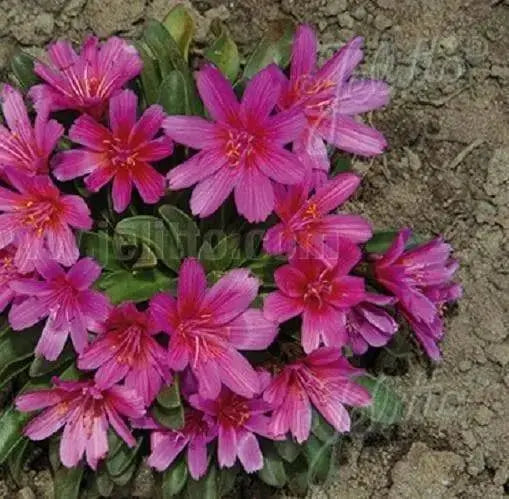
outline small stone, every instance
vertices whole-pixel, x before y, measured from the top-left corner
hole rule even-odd
[[[509,481],[509,465],[504,465],[497,470],[493,479],[494,484],[501,486],[502,486]]]
[[[466,61],[473,67],[479,66],[481,64],[485,61],[486,57],[487,56],[483,53],[479,53],[475,51],[467,51],[465,55]]]
[[[507,374],[506,374],[504,378],[504,382],[507,387],[509,387],[509,373]]]
[[[468,462],[467,470],[468,474],[472,476],[476,476],[480,474],[484,470],[485,466],[484,454],[480,447],[475,449],[472,454]]]
[[[354,19],[347,13],[343,13],[345,14],[341,14],[337,17],[339,25],[344,28],[350,29],[353,28],[354,24]]]
[[[347,0],[333,0],[328,2],[326,7],[324,11],[326,15],[334,16],[343,12],[347,9],[348,5]]]
[[[454,55],[457,51],[459,47],[459,42],[457,37],[453,35],[451,35],[444,38],[440,41],[440,45],[443,49],[446,55]]]
[[[420,159],[418,155],[410,149],[406,147],[404,149],[407,155],[408,161],[410,167],[413,171],[417,171],[421,169],[422,164]]]
[[[107,37],[118,31],[127,31],[132,28],[133,23],[139,20],[143,15],[145,4],[145,0],[131,0],[127,2],[123,0],[109,0],[107,3],[102,0],[89,0],[84,10],[83,15],[88,20],[90,27],[99,37]]]
[[[53,31],[54,27],[54,16],[49,13],[42,13],[36,18],[35,25],[35,29],[44,35],[51,35]]]
[[[383,14],[379,14],[375,17],[374,21],[374,25],[377,30],[382,31],[389,29],[393,24],[393,20]]]
[[[36,499],[36,495],[35,494],[30,487],[25,487],[21,489],[20,489],[17,494],[17,499]]]
[[[467,430],[463,432],[462,433],[463,440],[467,446],[471,449],[473,449],[477,446],[477,442],[474,434],[471,430]]]
[[[509,66],[503,66],[493,65],[490,73],[492,77],[493,77],[504,80],[509,80]]]
[[[458,365],[459,370],[462,372],[466,372],[470,370],[472,366],[472,364],[470,360],[462,360]]]
[[[362,6],[359,6],[351,13],[352,17],[358,21],[361,21],[366,17],[367,13],[366,9]]]
[[[483,405],[476,411],[475,415],[474,413],[474,418],[477,423],[482,426],[488,426],[491,421],[493,417],[493,412],[487,407]]]
[[[487,352],[490,359],[504,367],[509,364],[509,343],[504,343],[502,344],[494,344],[489,347]]]
[[[384,9],[394,10],[396,9],[398,5],[397,0],[377,0],[378,6]]]
[[[502,184],[509,182],[509,168],[506,166],[509,165],[509,147],[506,147],[495,150],[493,155],[489,163],[487,171],[488,171],[487,180],[485,186],[486,193],[492,196],[496,196],[501,189]]]

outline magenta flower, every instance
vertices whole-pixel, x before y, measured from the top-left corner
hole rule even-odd
[[[364,301],[352,307],[347,313],[346,326],[349,339],[349,343],[354,353],[358,355],[364,354],[367,350],[369,346],[378,347],[386,345],[398,329],[398,324],[390,314],[382,307],[388,305],[394,304],[396,300],[392,297],[371,293],[366,293]]]
[[[34,102],[37,109],[48,106],[50,111],[72,109],[89,114],[98,120],[104,113],[109,99],[117,93],[130,80],[137,76],[142,70],[142,61],[134,47],[117,37],[111,37],[101,45],[96,37],[89,36],[85,41],[78,56],[68,41],[60,40],[52,44],[48,49],[49,65],[39,62],[35,64],[35,72],[45,83],[32,87],[29,93]]]
[[[220,467],[232,467],[238,457],[247,474],[263,469],[263,456],[255,434],[268,438],[274,438],[269,432],[269,418],[266,414],[271,410],[271,405],[258,398],[247,399],[236,394],[223,387],[219,396],[213,400],[206,400],[197,395],[191,396],[190,401],[193,407],[211,416],[218,426],[218,462]]]
[[[0,168],[8,167],[31,175],[49,173],[48,160],[59,139],[64,133],[63,127],[54,120],[48,120],[48,111],[42,108],[36,117],[34,127],[32,127],[21,93],[5,83],[0,94],[2,101],[2,111],[9,130],[0,124]]]
[[[60,460],[65,467],[73,467],[77,465],[84,454],[90,467],[95,470],[99,461],[105,457],[108,451],[107,431],[110,425],[129,447],[135,447],[136,441],[122,418],[141,418],[145,412],[142,400],[134,391],[121,386],[114,386],[106,390],[98,388],[92,381],[65,381],[53,378],[54,388],[27,393],[17,397],[16,406],[19,411],[27,412],[43,409],[42,413],[31,420],[24,430],[24,434],[34,441],[45,440],[65,425],[60,444]]]
[[[348,342],[347,323],[347,314],[350,308],[358,304],[365,299],[364,279],[347,275],[359,261],[361,256],[360,250],[351,243],[341,245],[338,262],[334,268],[328,268],[321,260],[301,258],[297,254],[288,264],[278,268],[274,275],[278,290],[267,295],[264,302],[264,314],[267,319],[278,322],[284,322],[296,316],[302,316],[301,342],[305,352],[309,353],[317,349],[322,342],[326,346],[342,347]]]
[[[130,203],[133,183],[145,203],[152,204],[157,202],[164,193],[165,179],[149,164],[167,157],[173,152],[173,142],[165,136],[154,138],[159,131],[165,115],[161,107],[157,105],[151,106],[144,112],[140,119],[136,122],[137,95],[128,89],[110,99],[109,116],[110,130],[87,115],[83,115],[76,120],[70,130],[69,138],[85,147],[60,153],[55,160],[54,176],[63,181],[86,175],[85,184],[90,191],[96,192],[113,179],[112,199],[115,211],[120,212],[124,211]]]
[[[107,318],[109,311],[109,301],[103,294],[89,289],[100,276],[101,268],[96,262],[89,258],[82,258],[66,272],[56,262],[49,260],[40,260],[35,263],[36,269],[43,280],[29,279],[18,279],[10,285],[17,295],[28,296],[25,300],[12,305],[9,315],[9,323],[14,330],[22,330],[33,325],[47,317],[46,322],[35,352],[49,360],[56,360],[63,349],[67,339],[70,335],[75,351],[81,353],[88,343],[88,331],[100,331],[102,322]]]
[[[266,252],[273,254],[292,253],[297,246],[310,256],[323,260],[329,266],[334,266],[338,257],[338,246],[342,241],[347,240],[356,244],[364,242],[371,238],[372,232],[370,224],[363,218],[357,215],[330,213],[347,200],[356,190],[360,182],[359,176],[349,173],[343,173],[330,180],[308,198],[308,188],[306,183],[288,188],[280,187],[276,192],[276,203],[275,210],[281,222],[269,229],[265,235],[263,245]]]
[[[193,191],[190,204],[193,214],[205,217],[216,211],[233,190],[237,211],[251,222],[264,221],[274,209],[273,183],[295,184],[301,181],[305,168],[294,154],[285,149],[284,145],[294,140],[300,132],[305,121],[301,111],[297,109],[271,116],[271,113],[280,95],[280,87],[273,77],[274,66],[270,66],[256,75],[247,85],[240,104],[237,99],[231,85],[217,69],[209,65],[197,73],[198,90],[213,122],[198,117],[180,116],[170,116],[165,120],[165,133],[177,142],[201,151],[190,159],[169,172],[168,176],[170,189],[180,189],[197,184]]]
[[[143,398],[145,405],[149,406],[158,394],[163,384],[171,380],[170,374],[166,364],[166,352],[152,336],[157,332],[153,326],[150,318],[146,312],[140,312],[133,303],[129,302],[116,307],[111,313],[104,326],[103,330],[94,342],[80,355],[78,362],[79,369],[86,370],[96,369],[95,379],[98,386],[107,388],[124,379],[126,386],[135,390]]]
[[[440,352],[437,343],[443,336],[443,323],[441,319],[442,308],[445,303],[457,300],[461,295],[461,286],[451,283],[452,278],[458,267],[457,261],[450,258],[452,248],[439,237],[409,250],[405,250],[405,246],[411,235],[410,229],[405,229],[400,232],[391,246],[384,255],[378,257],[374,264],[375,277],[383,286],[398,298],[398,308],[409,321],[419,341],[428,355],[434,360],[439,360]]]
[[[202,412],[186,406],[185,413],[185,423],[183,428],[176,430],[165,428],[148,418],[149,422],[142,427],[151,430],[151,453],[147,462],[150,466],[159,471],[164,471],[170,466],[187,446],[187,462],[190,474],[194,480],[200,479],[206,472],[208,464],[207,446],[217,435],[217,428],[211,417]]]
[[[264,350],[271,344],[277,333],[277,326],[264,318],[261,310],[248,308],[257,295],[259,282],[244,269],[234,269],[224,276],[208,290],[203,266],[196,260],[188,257],[182,264],[180,269],[176,301],[170,294],[161,293],[152,298],[150,305],[151,312],[159,328],[170,335],[167,360],[170,368],[176,371],[182,371],[189,365],[197,379],[199,394],[204,398],[214,399],[219,395],[222,383],[238,394],[249,398],[260,391],[259,377],[246,359],[237,350]]]
[[[71,226],[78,229],[90,229],[92,225],[89,209],[83,199],[74,195],[62,195],[47,176],[30,177],[10,169],[6,171],[10,183],[18,192],[0,187],[0,249],[12,243],[17,247],[14,262],[20,272],[32,271],[35,261],[49,257],[64,265],[69,266],[75,263],[79,257],[79,252]]]
[[[269,429],[274,436],[284,436],[290,431],[299,444],[308,439],[310,432],[312,415],[311,404],[315,407],[322,416],[339,432],[347,432],[350,428],[350,417],[344,405],[365,407],[371,403],[371,396],[366,389],[352,380],[353,377],[363,374],[363,370],[352,367],[342,355],[339,348],[319,348],[306,357],[285,367],[283,371],[275,377],[263,395],[263,399],[275,407]]]
[[[279,77],[284,89],[279,100],[279,106],[283,109],[303,108],[308,124],[294,143],[293,150],[303,162],[324,178],[329,169],[329,161],[325,142],[331,144],[344,151],[365,156],[379,155],[388,144],[381,133],[355,119],[356,115],[376,109],[387,104],[389,100],[390,88],[385,82],[376,80],[365,80],[352,78],[352,73],[363,58],[363,39],[359,37],[353,39],[324,64],[321,69],[317,70],[317,40],[313,29],[305,24],[297,28],[293,46],[289,81],[280,70]]]
[[[14,264],[14,260],[16,249],[13,245],[9,245],[4,248],[0,249],[0,314],[4,311],[8,305],[12,302],[16,295],[15,291],[12,287],[13,283],[19,279],[27,276],[27,274],[20,272]]]

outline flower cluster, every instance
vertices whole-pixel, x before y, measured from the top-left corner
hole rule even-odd
[[[366,156],[380,154],[387,145],[382,133],[362,123],[359,114],[385,106],[390,99],[387,83],[352,76],[363,55],[361,38],[354,38],[318,70],[316,35],[308,25],[296,30],[288,75],[272,63],[245,82],[242,97],[217,67],[206,63],[196,74],[196,86],[208,116],[168,115],[160,104],[147,105],[126,85],[142,71],[142,59],[134,47],[115,36],[103,43],[90,36],[77,54],[69,42],[58,41],[48,49],[49,65],[37,62],[34,71],[42,81],[28,91],[36,112],[33,125],[21,92],[5,84],[1,92],[2,108],[7,127],[0,126],[0,312],[7,311],[11,328],[21,334],[27,327],[42,326],[35,353],[51,362],[59,359],[69,338],[81,379],[53,378],[52,387],[18,396],[15,404],[20,411],[42,411],[24,428],[27,437],[40,441],[63,428],[59,453],[64,466],[76,466],[84,455],[93,470],[108,453],[107,431],[110,426],[130,448],[136,444],[132,431],[150,431],[151,450],[149,465],[163,472],[186,450],[189,472],[195,480],[206,474],[211,449],[216,449],[219,467],[232,467],[238,459],[247,473],[262,470],[265,461],[259,439],[308,441],[314,409],[338,432],[348,432],[351,424],[347,406],[362,407],[371,404],[371,393],[355,379],[365,372],[351,364],[347,352],[362,356],[369,348],[387,345],[398,329],[395,312],[407,320],[429,357],[439,359],[438,342],[443,338],[443,306],[459,298],[462,289],[451,281],[458,265],[451,257],[451,247],[440,238],[409,248],[410,230],[402,230],[384,253],[368,254],[363,245],[373,237],[372,225],[361,215],[336,212],[358,189],[361,179],[352,172],[331,175],[327,144],[345,152]],[[215,213],[232,194],[236,209],[249,223],[266,222],[261,252],[287,259],[274,273],[270,290],[247,266],[209,275],[200,259],[185,255],[176,270],[176,290],[161,289],[147,300],[126,300],[113,306],[111,298],[97,286],[102,270],[98,262],[79,251],[75,230],[88,231],[95,225],[85,197],[73,194],[71,180],[82,178],[89,195],[110,195],[117,219],[140,197],[139,205],[155,205],[170,191],[193,187],[189,202],[191,214],[203,218]],[[176,385],[184,404],[183,426],[172,429],[159,420],[153,409],[161,392]],[[176,167],[168,167],[179,145],[195,151]],[[71,109],[73,120],[66,131],[51,113]],[[74,145],[58,145],[64,133]],[[271,353],[261,362],[253,352]]]

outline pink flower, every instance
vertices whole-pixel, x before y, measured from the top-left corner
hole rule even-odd
[[[347,314],[350,308],[360,303],[365,297],[364,279],[347,275],[359,261],[361,256],[360,250],[350,242],[342,245],[339,258],[335,267],[329,269],[321,260],[301,258],[297,254],[288,264],[278,268],[274,275],[278,290],[267,295],[264,302],[264,314],[267,319],[278,322],[284,322],[296,316],[302,316],[301,342],[305,352],[309,353],[317,349],[321,343],[339,348],[348,342],[347,323]]]
[[[0,249],[12,243],[17,247],[14,262],[20,272],[33,270],[34,262],[47,256],[66,266],[74,264],[79,257],[79,251],[71,227],[79,229],[90,229],[92,225],[89,209],[83,199],[74,195],[62,195],[47,176],[30,177],[10,169],[6,171],[10,183],[19,193],[0,187]]]
[[[277,436],[284,436],[289,430],[299,443],[306,441],[310,433],[312,413],[311,408],[311,403],[325,419],[339,432],[347,432],[350,428],[350,417],[344,405],[359,406],[368,406],[371,402],[371,396],[365,388],[351,380],[353,376],[363,375],[363,370],[352,367],[347,360],[342,357],[339,348],[319,348],[306,357],[285,367],[283,371],[275,377],[263,394],[263,398],[275,408],[270,425],[270,431]]]
[[[114,386],[106,390],[99,388],[91,381],[65,381],[53,378],[53,388],[24,394],[17,397],[16,406],[19,411],[27,412],[43,409],[42,413],[31,420],[24,430],[24,434],[34,441],[45,440],[65,425],[60,444],[60,459],[65,467],[75,467],[85,453],[90,468],[97,469],[98,461],[105,457],[108,451],[107,431],[110,425],[129,447],[134,447],[136,442],[122,417],[141,418],[145,412],[142,400],[134,391],[121,386]]]
[[[323,260],[328,266],[334,266],[338,256],[338,245],[345,240],[358,244],[370,240],[372,233],[371,226],[365,219],[357,215],[330,213],[347,200],[356,190],[360,182],[359,176],[349,173],[343,173],[330,180],[318,189],[308,198],[308,187],[306,183],[288,188],[281,187],[277,190],[275,210],[281,222],[269,229],[265,235],[263,244],[265,251],[271,254],[291,253],[299,246],[307,255]]]
[[[35,64],[35,73],[46,82],[32,87],[29,94],[34,101],[37,109],[48,106],[51,111],[66,109],[72,109],[89,114],[98,119],[103,115],[109,99],[117,93],[130,80],[137,76],[141,72],[142,62],[135,48],[119,38],[113,36],[101,45],[96,37],[89,36],[85,41],[78,56],[68,41],[60,40],[52,44],[48,49],[49,65],[39,62]]]
[[[165,115],[161,107],[157,105],[151,106],[144,112],[140,119],[136,122],[137,95],[128,89],[110,99],[109,114],[110,130],[87,115],[83,115],[76,120],[70,130],[69,138],[85,147],[63,152],[56,157],[54,172],[56,178],[63,181],[86,175],[85,184],[89,190],[96,192],[113,179],[112,197],[115,211],[121,212],[126,209],[131,199],[133,182],[145,203],[155,204],[164,193],[165,178],[153,168],[149,163],[164,159],[172,153],[173,147],[171,140],[166,137],[154,138],[159,131]]]
[[[280,94],[280,87],[273,78],[274,66],[270,66],[253,77],[245,89],[241,104],[237,99],[231,85],[217,69],[209,65],[197,73],[198,89],[213,122],[198,117],[172,116],[166,119],[164,127],[167,134],[177,142],[201,151],[190,159],[169,172],[170,189],[181,189],[196,184],[190,201],[193,214],[205,217],[216,211],[233,190],[237,210],[251,222],[264,221],[274,209],[273,183],[295,184],[301,181],[305,168],[294,154],[285,149],[284,145],[294,140],[300,132],[304,123],[304,117],[299,109],[271,116],[272,111]]]
[[[79,369],[86,370],[96,369],[95,378],[98,386],[107,388],[124,379],[126,386],[135,390],[141,395],[146,406],[150,405],[159,392],[164,382],[170,381],[171,377],[166,364],[166,352],[153,337],[156,332],[147,313],[138,311],[133,303],[128,302],[116,307],[111,313],[105,324],[104,329],[94,342],[80,356],[78,362]]]
[[[364,354],[367,350],[369,346],[378,347],[386,345],[398,329],[398,324],[390,314],[381,307],[394,304],[396,300],[392,297],[367,292],[364,301],[352,307],[347,313],[346,326],[349,338],[349,343],[354,353],[358,355]]]
[[[232,467],[238,458],[248,474],[263,468],[263,456],[255,434],[268,438],[273,438],[269,432],[270,418],[265,414],[271,410],[271,405],[260,399],[247,399],[236,394],[223,387],[219,396],[213,400],[206,400],[197,395],[191,396],[190,402],[196,408],[211,416],[218,426],[218,462],[220,467]]]
[[[344,151],[365,156],[372,156],[381,153],[387,145],[386,140],[380,132],[359,122],[354,116],[386,105],[389,100],[390,89],[384,81],[352,78],[352,73],[363,58],[363,39],[359,37],[353,39],[324,64],[321,69],[317,70],[317,41],[315,33],[310,26],[304,25],[298,27],[293,44],[290,77],[289,81],[280,70],[279,77],[284,89],[278,104],[283,109],[303,108],[308,123],[294,144],[294,151],[302,161],[324,178],[329,168],[329,161],[325,142],[331,144]]]
[[[34,127],[32,127],[21,93],[5,83],[0,94],[2,101],[2,111],[9,130],[0,125],[0,168],[8,167],[31,175],[48,173],[48,160],[59,139],[64,133],[63,127],[54,120],[48,120],[47,110],[41,109],[36,117]]]
[[[75,350],[80,354],[88,343],[88,331],[100,331],[102,321],[106,320],[110,307],[108,299],[101,293],[89,289],[98,278],[101,272],[100,266],[89,257],[80,260],[66,272],[54,261],[40,260],[35,263],[36,269],[43,280],[29,279],[18,279],[11,284],[12,289],[19,295],[29,297],[20,302],[12,305],[9,315],[10,326],[15,330],[22,330],[35,324],[44,318],[47,318],[42,334],[35,352],[50,360],[55,360],[63,350],[66,341],[70,334]]]
[[[194,480],[200,479],[206,472],[208,464],[207,449],[207,444],[217,436],[217,428],[211,417],[188,406],[185,410],[185,422],[184,427],[178,430],[170,430],[152,421],[151,425],[145,425],[144,428],[153,429],[151,436],[151,453],[147,461],[149,465],[159,471],[164,471],[169,467],[183,450],[187,447],[187,462],[190,473]]]
[[[374,264],[374,271],[376,279],[399,299],[398,308],[409,321],[426,353],[434,360],[439,360],[440,352],[437,343],[443,336],[443,323],[441,319],[442,308],[445,303],[457,300],[461,295],[461,286],[451,283],[452,278],[458,267],[458,262],[450,258],[452,250],[451,246],[445,243],[442,238],[437,238],[409,250],[405,250],[405,246],[411,235],[410,229],[405,229],[400,232],[391,246],[384,255],[378,257]]]
[[[9,245],[4,248],[0,249],[0,313],[2,313],[15,297],[16,293],[11,286],[19,279],[27,276],[27,273],[21,273],[14,264],[14,257],[17,249],[12,245]]]
[[[182,371],[189,365],[197,379],[199,394],[204,398],[214,399],[219,395],[222,383],[238,394],[249,398],[260,391],[259,377],[246,359],[236,350],[264,350],[271,344],[277,333],[277,326],[264,318],[261,310],[247,308],[257,295],[259,282],[244,269],[234,269],[224,276],[208,290],[203,266],[196,260],[188,257],[183,263],[180,269],[176,301],[170,294],[162,293],[152,298],[150,305],[151,313],[160,329],[170,334],[167,359],[171,370]]]

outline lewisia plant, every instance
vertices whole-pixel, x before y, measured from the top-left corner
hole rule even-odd
[[[447,321],[447,307],[461,296],[461,286],[453,280],[458,267],[450,245],[439,236],[427,242],[406,230],[377,232],[362,213],[353,213],[348,204],[363,181],[349,166],[348,155],[376,156],[387,146],[383,133],[363,123],[361,114],[388,105],[390,89],[385,82],[354,77],[363,58],[362,39],[356,36],[321,65],[317,65],[318,43],[313,27],[284,24],[264,40],[243,66],[228,30],[199,56],[188,57],[194,22],[184,6],[175,6],[163,23],[149,21],[140,40],[133,43],[114,37],[102,42],[91,35],[79,50],[63,39],[51,43],[44,63],[19,53],[11,65],[20,88],[4,84],[0,90],[5,125],[0,126],[0,352],[4,408],[0,424],[0,463],[19,464],[32,444],[49,450],[58,492],[65,499],[78,497],[81,484],[101,495],[128,494],[140,464],[156,475],[162,496],[223,497],[248,474],[273,487],[288,487],[293,494],[305,495],[309,484],[324,480],[333,463],[337,435],[374,423],[397,424],[402,412],[401,402],[378,374],[384,365],[379,349],[403,351],[411,360],[420,354],[439,362]]]

